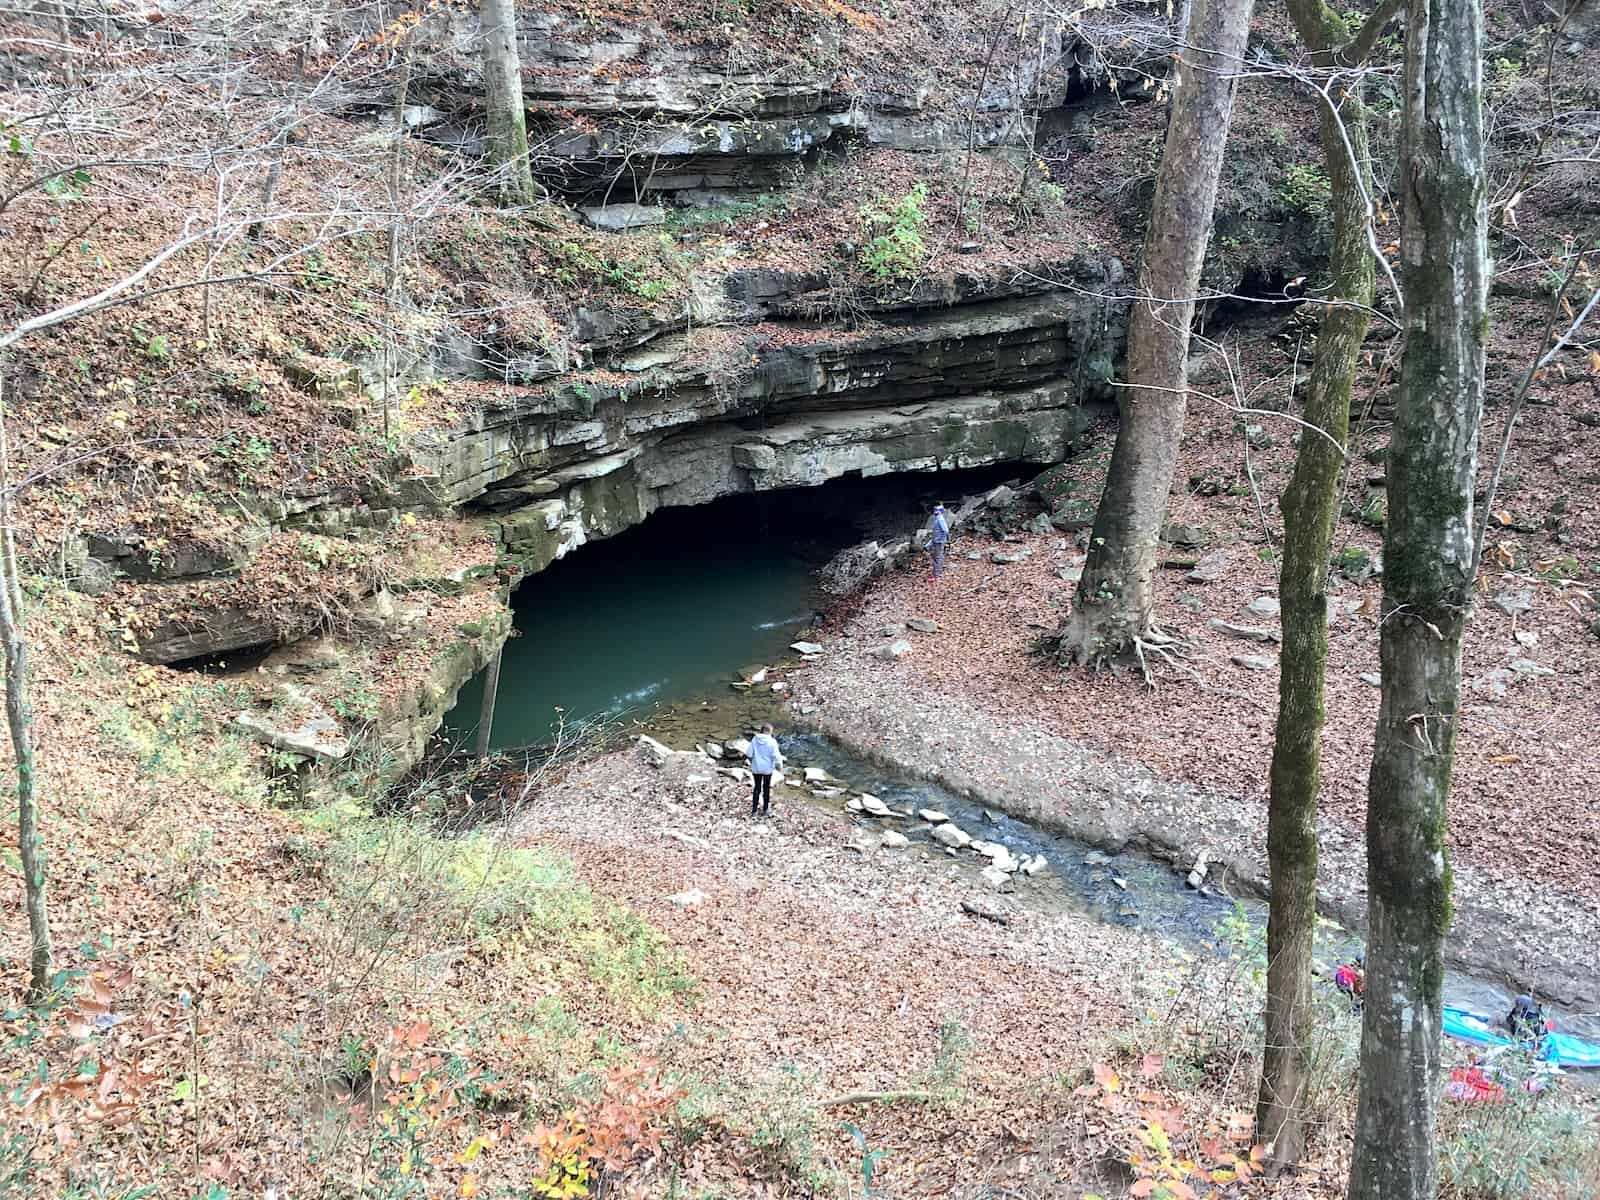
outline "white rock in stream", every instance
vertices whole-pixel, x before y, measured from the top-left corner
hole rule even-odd
[[[803,771],[804,780],[808,783],[820,783],[826,781],[829,777],[827,772],[821,768],[813,767],[806,767]]]
[[[893,830],[882,833],[879,844],[886,849],[902,849],[908,847],[910,843],[906,836]]]
[[[942,845],[955,849],[965,848],[972,840],[970,836],[951,822],[946,822],[935,827],[931,832],[931,837]]]
[[[846,810],[850,812],[858,814],[862,812],[862,803],[860,799],[853,797],[846,804]]]
[[[813,787],[811,791],[812,795],[820,799],[830,799],[843,794],[844,788]]]
[[[879,798],[870,794],[863,794],[860,798],[861,811],[875,817],[886,817],[891,815],[891,809]]]
[[[918,810],[918,816],[924,820],[936,825],[945,823],[949,821],[948,815],[940,811],[927,808]]]
[[[766,668],[762,668],[749,676],[748,682],[752,684],[759,684],[766,681],[768,672]]]
[[[1037,854],[1023,860],[1020,866],[1021,873],[1030,877],[1034,876],[1048,865],[1045,856]]]
[[[806,657],[822,654],[823,647],[816,643],[805,641],[800,641],[792,644],[789,648]]]
[[[702,747],[703,752],[709,757],[715,759],[720,759],[724,756],[724,751],[721,744],[713,742],[707,742]]]
[[[988,885],[996,890],[1008,890],[1012,887],[1011,876],[1005,871],[995,866],[991,865],[983,868],[980,874],[983,879]]]

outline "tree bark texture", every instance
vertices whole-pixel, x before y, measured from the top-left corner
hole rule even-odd
[[[496,175],[496,187],[502,205],[512,206],[529,205],[537,198],[530,165],[520,59],[516,39],[515,6],[513,0],[482,0],[481,17],[489,158]]]
[[[37,1004],[47,996],[53,953],[47,906],[47,877],[44,847],[38,824],[38,796],[32,732],[33,716],[28,694],[28,662],[10,500],[9,454],[5,436],[4,395],[0,390],[0,633],[6,669],[6,717],[13,749],[17,783],[19,855],[24,879],[24,898],[30,937],[28,1004]]]
[[[1405,335],[1391,447],[1380,654],[1382,683],[1367,815],[1369,946],[1357,1120],[1349,1200],[1432,1200],[1438,1190],[1435,1133],[1439,1079],[1443,939],[1450,919],[1450,876],[1446,845],[1446,809],[1459,707],[1461,638],[1473,591],[1473,500],[1484,375],[1489,265],[1481,109],[1482,10],[1476,0],[1410,0],[1399,191],[1402,196],[1401,274],[1405,297]]]
[[[1325,720],[1327,578],[1354,378],[1374,296],[1375,271],[1368,243],[1364,181],[1369,142],[1357,75],[1330,87],[1339,109],[1323,109],[1320,138],[1330,181],[1332,230],[1328,303],[1322,312],[1303,417],[1311,428],[1303,432],[1293,474],[1281,501],[1285,538],[1279,575],[1283,642],[1278,707],[1269,784],[1268,850],[1271,876],[1263,1066],[1257,1109],[1257,1139],[1269,1146],[1270,1164],[1277,1170],[1299,1161],[1305,1145],[1304,1102],[1309,1081],[1312,1032],[1311,972],[1317,907],[1320,740]],[[1330,67],[1346,42],[1343,22],[1320,0],[1289,0],[1290,12],[1317,68]]]
[[[1126,386],[1119,393],[1120,424],[1075,604],[1061,637],[1061,657],[1078,663],[1099,662],[1126,652],[1150,629],[1154,607],[1153,586],[1161,532],[1175,469],[1186,406],[1186,362],[1196,295],[1212,224],[1218,179],[1231,118],[1237,75],[1248,32],[1253,0],[1194,0],[1191,22],[1192,48],[1184,48],[1141,266],[1137,300],[1130,327]]]

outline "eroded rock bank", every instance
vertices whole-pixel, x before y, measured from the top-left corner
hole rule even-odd
[[[1166,779],[1142,764],[1059,734],[1023,712],[996,713],[982,697],[933,686],[916,672],[916,654],[887,658],[878,654],[884,617],[896,615],[870,603],[792,678],[795,711],[857,754],[940,784],[998,809],[1111,851],[1135,846],[1170,860],[1185,873],[1202,850],[1210,860],[1207,880],[1241,893],[1268,894],[1264,809],[1259,802]],[[1591,952],[1600,924],[1582,898],[1505,870],[1458,859],[1454,864],[1456,913],[1448,948],[1449,963],[1457,969],[1532,989],[1569,1007],[1592,1009],[1600,1000],[1600,969]],[[1365,927],[1364,843],[1358,831],[1323,818],[1320,903],[1325,914],[1354,930]],[[936,634],[918,643],[922,656],[941,653]]]

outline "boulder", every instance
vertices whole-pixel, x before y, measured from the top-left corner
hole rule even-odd
[[[1270,656],[1262,655],[1234,655],[1229,658],[1231,663],[1242,668],[1253,671],[1271,671],[1276,665],[1276,659]]]
[[[1048,513],[1040,513],[1027,523],[1026,528],[1029,533],[1039,536],[1045,536],[1054,532],[1055,528]]]
[[[985,883],[995,890],[1002,891],[1011,890],[1011,877],[1009,873],[995,866],[991,865],[983,868],[980,874]]]
[[[671,749],[664,744],[650,736],[641,734],[638,738],[636,745],[643,755],[652,765],[659,766],[664,765],[672,755]]]
[[[1036,854],[1023,859],[1020,865],[1021,874],[1031,877],[1035,875],[1046,868],[1048,864],[1047,859],[1041,854]]]
[[[310,713],[290,715],[282,719],[255,712],[240,712],[235,719],[236,724],[252,733],[260,740],[277,749],[320,761],[337,761],[349,753],[349,743],[337,721],[330,714],[314,708]]]
[[[1281,640],[1281,635],[1275,630],[1259,627],[1239,625],[1216,618],[1207,621],[1208,627],[1226,636],[1240,640],[1268,643],[1274,643]]]
[[[713,742],[707,742],[702,746],[702,750],[710,757],[714,759],[721,759],[724,755],[724,750],[721,744]]]
[[[1259,619],[1277,618],[1281,612],[1281,605],[1279,600],[1273,597],[1263,595],[1255,598],[1243,607],[1243,612],[1252,617]]]
[[[1231,564],[1231,556],[1226,550],[1218,549],[1209,552],[1201,557],[1186,577],[1189,582],[1200,583],[1214,582],[1223,576]]]
[[[896,831],[884,831],[880,838],[880,846],[886,849],[902,849],[908,847],[910,843],[906,836]]]
[[[826,781],[829,777],[827,772],[823,769],[815,767],[807,767],[803,769],[803,777],[805,782],[809,784],[820,783]]]
[[[990,509],[1002,509],[1010,505],[1015,498],[1016,492],[1007,485],[999,485],[984,496],[984,502]]]
[[[940,811],[928,808],[918,809],[917,815],[924,820],[937,825],[947,823],[949,820],[948,815]]]
[[[581,219],[592,227],[610,232],[623,232],[631,229],[651,227],[664,224],[666,217],[665,211],[658,206],[633,203],[617,203],[604,205],[579,207],[578,212]]]
[[[970,836],[951,822],[945,822],[933,828],[930,835],[935,841],[944,846],[956,849],[966,848],[972,840]]]
[[[1183,547],[1198,548],[1204,546],[1210,538],[1202,527],[1175,522],[1168,522],[1163,531],[1163,540],[1170,544]]]
[[[725,743],[724,750],[725,756],[732,756],[742,758],[748,758],[750,750],[750,740],[743,738],[734,738]]]
[[[1496,594],[1490,602],[1492,606],[1509,616],[1516,617],[1533,609],[1533,591],[1529,588],[1522,589],[1507,589]]]
[[[887,817],[892,815],[890,808],[879,798],[870,794],[863,794],[860,798],[861,811],[868,815],[876,817]]]

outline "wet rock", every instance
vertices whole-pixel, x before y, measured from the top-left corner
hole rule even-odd
[[[879,798],[870,794],[863,794],[860,798],[861,811],[868,815],[876,817],[887,817],[892,815],[888,806]]]
[[[861,799],[853,797],[845,805],[846,810],[854,814],[860,814],[863,810]]]
[[[1232,664],[1248,670],[1257,671],[1270,671],[1276,667],[1277,661],[1274,657],[1263,655],[1234,655],[1229,658]]]
[[[898,639],[887,645],[879,647],[873,652],[877,657],[888,660],[894,660],[903,657],[911,652],[912,646],[908,640]]]
[[[881,847],[887,849],[904,849],[910,845],[909,839],[904,835],[896,831],[883,831],[879,841]]]
[[[1275,630],[1259,627],[1239,625],[1216,618],[1207,621],[1208,627],[1228,637],[1240,640],[1267,643],[1274,643],[1281,640],[1281,635]]]
[[[972,840],[970,836],[951,822],[946,822],[935,827],[930,834],[933,840],[944,846],[956,849],[966,848]]]
[[[907,620],[906,624],[911,630],[926,634],[938,633],[939,627],[936,621],[926,618],[914,617]]]
[[[1516,617],[1533,609],[1533,593],[1531,588],[1503,590],[1495,595],[1490,602],[1492,606],[1509,616]]]
[[[1281,604],[1277,598],[1263,595],[1255,598],[1242,608],[1247,615],[1260,619],[1277,618],[1281,612]]]
[[[823,650],[822,645],[813,642],[800,641],[790,645],[790,649],[804,656],[810,657],[821,654]]]
[[[703,891],[697,888],[690,889],[667,897],[669,902],[681,907],[689,907],[701,905],[706,901],[707,897]]]
[[[1220,549],[1209,552],[1201,557],[1186,577],[1189,582],[1198,583],[1207,583],[1214,582],[1223,576],[1231,564],[1231,555],[1225,550]]]
[[[918,809],[917,815],[924,820],[937,825],[947,823],[949,819],[947,815],[941,811],[928,808]]]

